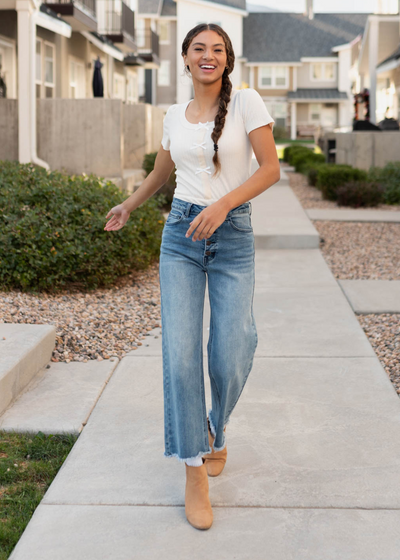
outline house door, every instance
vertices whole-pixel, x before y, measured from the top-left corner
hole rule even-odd
[[[333,128],[337,126],[337,107],[333,106],[335,107],[324,107],[322,108],[321,119],[321,124],[322,128]]]

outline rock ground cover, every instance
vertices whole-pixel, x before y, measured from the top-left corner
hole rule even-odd
[[[335,278],[342,279],[400,280],[400,224],[393,223],[344,222],[312,220],[321,237],[320,249]],[[358,320],[380,360],[398,395],[400,395],[400,314],[355,314]],[[335,202],[323,200],[320,191],[314,187],[310,187],[305,176],[298,173],[288,173],[290,185],[304,209],[315,208],[325,208],[344,209],[349,207],[338,206]],[[379,210],[400,211],[400,206],[380,205],[373,208]]]
[[[57,362],[101,360],[116,356],[121,359],[129,352],[142,345],[149,331],[161,325],[158,261],[144,271],[136,271],[122,278],[110,289],[99,289],[88,292],[65,291],[57,295],[35,295],[14,291],[6,292],[0,290],[0,322],[8,323],[43,324],[53,324],[56,328],[56,344],[51,360]]]

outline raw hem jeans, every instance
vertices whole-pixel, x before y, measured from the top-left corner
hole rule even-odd
[[[231,210],[224,221],[209,238],[193,242],[192,237],[184,237],[192,221],[205,207],[174,198],[162,235],[159,268],[161,306],[163,370],[165,457],[175,457],[182,461],[207,454],[212,451],[209,445],[203,369],[203,314],[207,274],[211,315],[207,348],[212,407],[208,412],[212,432],[215,436],[214,451],[222,450],[226,444],[224,429],[241,394],[252,367],[258,339],[253,310],[253,303],[255,280],[255,259],[254,236],[251,220],[251,202],[247,202]]]

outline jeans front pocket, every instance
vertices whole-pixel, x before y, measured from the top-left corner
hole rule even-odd
[[[253,230],[251,222],[250,214],[246,212],[247,213],[237,213],[232,214],[229,218],[229,224],[234,230],[252,234]]]
[[[167,218],[165,225],[173,225],[181,222],[185,215],[183,210],[175,207],[172,207],[170,212]]]

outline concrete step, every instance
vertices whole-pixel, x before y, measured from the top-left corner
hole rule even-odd
[[[15,400],[42,368],[50,362],[55,343],[56,329],[53,325],[43,325],[8,323],[0,323],[0,415],[4,412]]]
[[[70,433],[79,434],[86,423],[97,401],[117,366],[119,362],[118,357],[102,361],[92,360],[86,363],[81,362],[59,363],[51,362],[39,371],[25,389],[0,417],[0,429],[6,431],[56,433]]]
[[[400,211],[361,209],[307,209],[306,213],[311,220],[341,221],[352,222],[400,222]]]

